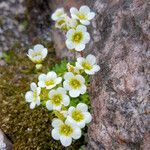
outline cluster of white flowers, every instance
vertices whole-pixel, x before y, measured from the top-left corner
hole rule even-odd
[[[86,76],[92,75],[99,71],[100,69],[99,65],[97,65],[95,55],[89,54],[86,58],[82,57],[78,57],[76,61],[71,63],[66,64],[66,69],[63,73],[59,74],[54,70],[50,71],[46,74],[41,74],[39,75],[37,84],[33,82],[30,86],[30,90],[25,95],[26,102],[30,103],[30,108],[33,109],[37,106],[41,105],[46,107],[49,111],[53,111],[56,117],[52,121],[52,126],[53,128],[51,132],[52,136],[55,140],[60,140],[63,146],[67,147],[67,146],[71,145],[72,141],[81,138],[81,131],[87,124],[91,122],[92,118],[91,114],[88,111],[88,105],[81,101],[74,105],[72,105],[71,101],[76,101],[76,99],[87,93],[87,87],[88,85]],[[71,17],[72,18],[68,17],[63,8],[57,9],[52,15],[52,19],[56,22],[55,26],[63,30],[66,30],[66,45],[69,49],[73,49],[77,51],[81,51],[85,49],[85,44],[89,43],[90,37],[86,25],[89,25],[92,18],[94,18],[95,14],[94,12],[91,12],[88,6],[82,6],[79,10],[74,7],[70,9]],[[28,56],[32,61],[38,65],[40,65],[45,58],[48,52],[45,47],[37,43],[33,49],[29,49]]]
[[[95,14],[94,12],[91,12],[89,7],[87,6],[81,6],[79,10],[73,7],[70,9],[71,17],[71,18],[66,14],[63,8],[60,8],[55,11],[52,16],[52,18],[55,22],[56,21],[55,27],[66,31],[66,44],[67,48],[71,50],[82,51],[85,49],[85,45],[90,41],[90,36],[88,32],[87,33],[87,28],[86,26],[90,24],[90,20],[94,18]]]
[[[60,140],[63,146],[68,146],[72,143],[72,139],[79,139],[81,136],[81,129],[85,127],[85,125],[89,123],[92,119],[91,115],[88,111],[88,106],[82,102],[76,105],[78,106],[75,107],[70,105],[70,102],[71,98],[76,98],[86,93],[87,89],[87,87],[83,73],[84,74],[85,73],[89,75],[96,73],[100,68],[96,63],[96,57],[90,54],[85,58],[81,57],[77,58],[75,65],[66,64],[66,68],[68,68],[68,72],[64,72],[64,74],[60,76],[59,76],[53,71],[51,71],[46,74],[40,74],[38,78],[38,83],[31,83],[30,88],[31,90],[26,93],[25,98],[28,103],[30,103],[30,108],[33,109],[37,106],[38,106],[42,103],[44,103],[46,108],[51,111],[56,111],[63,115],[63,119],[58,118],[54,118],[54,120],[52,120],[52,125],[54,128],[52,131],[52,137],[56,140]]]

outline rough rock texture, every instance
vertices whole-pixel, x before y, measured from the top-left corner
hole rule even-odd
[[[12,144],[7,138],[2,131],[1,129],[0,132],[0,150],[12,150]]]
[[[89,140],[87,149],[92,150],[104,150],[102,149],[111,150],[136,150],[140,149],[145,150],[150,150],[149,140],[150,138],[148,125],[149,107],[148,99],[149,97],[149,59],[150,55],[149,46],[149,19],[148,11],[149,9],[148,0],[87,0],[85,4],[92,8],[97,14],[90,27],[91,37],[91,41],[84,53],[91,53],[97,56],[97,61],[101,67],[101,71],[91,79],[91,88],[90,92],[92,107],[93,120],[89,128],[88,134]],[[61,57],[67,56],[71,56],[66,52],[64,48],[62,49],[57,46],[57,52]],[[58,31],[54,34],[54,37],[59,36]],[[56,43],[57,45],[59,41],[57,37]],[[62,7],[67,5],[62,3]],[[70,7],[73,6],[71,2]],[[64,41],[63,39],[60,43]],[[74,3],[78,1],[74,1]]]

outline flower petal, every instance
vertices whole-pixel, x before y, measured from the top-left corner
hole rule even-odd
[[[53,71],[51,71],[47,73],[47,79],[52,79],[53,77],[53,79],[57,78],[57,74]]]
[[[69,93],[70,96],[74,98],[79,96],[80,95],[80,91],[78,90],[70,90]]]
[[[50,100],[49,99],[46,103],[46,107],[48,110],[52,110],[53,108],[53,106]]]
[[[77,44],[75,47],[76,52],[77,51],[81,51],[85,49],[85,44],[80,43],[82,44]]]
[[[32,102],[33,96],[33,92],[32,91],[28,91],[25,95],[25,98],[27,102]]]
[[[33,49],[29,49],[28,51],[28,55],[31,56],[32,56],[33,52]]]
[[[77,126],[81,128],[84,128],[85,126],[85,121],[83,120],[84,121],[77,122]]]
[[[87,19],[90,20],[94,18],[95,17],[95,13],[93,12],[91,12],[87,14]]]
[[[34,91],[38,88],[37,87],[36,83],[32,82],[30,85],[31,90]]]
[[[69,39],[71,39],[73,34],[75,33],[75,30],[73,29],[71,29],[67,32],[66,37]]]
[[[67,91],[71,89],[71,88],[66,80],[65,82],[64,80],[63,84],[63,88],[64,87],[66,91],[67,89]]]
[[[56,140],[59,140],[60,136],[58,130],[57,129],[53,129],[51,133],[53,138]]]
[[[85,6],[81,6],[79,10],[81,12],[85,14],[88,14],[90,12],[90,8],[88,6],[84,5]]]
[[[40,104],[40,97],[38,96],[36,101],[36,105],[39,106]]]
[[[81,89],[80,90],[81,94],[84,94],[86,92],[87,88],[85,85],[82,85]]]
[[[85,120],[86,123],[90,123],[92,119],[92,117],[90,113],[88,112],[84,112]]]
[[[96,62],[96,57],[94,55],[90,54],[86,57],[86,59],[90,64],[94,65]]]
[[[60,135],[60,140],[63,146],[67,147],[67,146],[71,145],[72,141],[72,138],[71,137],[61,136]]]
[[[62,94],[66,94],[66,90],[64,88],[60,87],[56,89],[58,90],[57,91],[61,93]]]
[[[78,25],[76,29],[78,31],[86,32],[87,31],[87,27],[83,25]]]
[[[34,50],[41,50],[45,47],[44,46],[40,44],[36,44],[34,47]]]
[[[70,40],[68,38],[66,41],[66,45],[68,49],[74,49],[75,47],[74,43]]]
[[[64,78],[65,80],[69,80],[70,78],[74,76],[75,75],[71,72],[67,72],[66,74],[65,72]]]
[[[76,108],[81,110],[83,112],[87,112],[88,110],[88,106],[87,105],[83,103],[79,103]]]
[[[57,84],[61,83],[62,79],[63,78],[59,77],[55,79],[56,84]]]
[[[90,34],[87,32],[84,33],[84,37],[83,41],[85,44],[89,42],[90,40]]]
[[[85,83],[85,81],[84,77],[80,75],[76,75],[76,78],[79,80],[83,83]]]
[[[52,120],[52,125],[54,128],[58,128],[59,126],[63,124],[62,120],[55,118]]]
[[[36,105],[36,103],[35,102],[31,102],[30,105],[30,109],[34,109]]]
[[[43,59],[47,56],[48,52],[47,48],[44,48],[42,51],[42,57]]]
[[[98,65],[94,65],[92,70],[94,70],[94,72],[98,72],[100,70],[100,66]]]
[[[75,107],[71,106],[70,106],[68,110],[68,114],[71,115],[73,110],[75,110]]]
[[[64,106],[68,106],[70,102],[70,100],[69,96],[65,95],[64,97],[63,95],[63,104]]]
[[[73,139],[79,139],[81,136],[81,129],[78,127],[74,127],[74,132],[72,136]]]
[[[45,87],[45,82],[43,81],[39,81],[38,84],[39,87]]]
[[[78,9],[74,7],[70,8],[70,10],[71,16],[73,14],[77,14],[78,13]]]
[[[46,75],[44,74],[40,74],[38,78],[39,81],[45,81],[46,79]]]
[[[80,20],[80,22],[84,25],[89,25],[90,23],[90,21],[86,20]]]

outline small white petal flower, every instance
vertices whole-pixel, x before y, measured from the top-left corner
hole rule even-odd
[[[81,57],[77,58],[76,67],[79,69],[83,69],[87,74],[92,75],[99,71],[100,70],[100,66],[96,64],[96,57],[93,55],[89,54],[86,58]]]
[[[94,18],[95,17],[95,13],[90,11],[90,8],[87,6],[81,6],[79,10],[77,8],[73,7],[70,9],[70,11],[72,18],[77,19],[79,20],[81,24],[85,25],[89,25],[90,24],[90,20]]]
[[[49,93],[49,99],[51,99],[46,102],[46,106],[48,110],[61,110],[62,105],[67,106],[68,106],[70,102],[70,98],[69,97],[66,93],[66,90],[64,88],[60,87],[55,90],[51,90]]]
[[[69,91],[69,95],[72,97],[77,97],[81,94],[84,94],[85,93],[87,88],[86,88],[85,84],[85,80],[83,76],[79,75],[74,75],[74,74],[70,72],[66,72],[68,73],[65,73],[64,77],[65,81],[63,83],[64,88],[68,91]]]
[[[37,87],[36,83],[32,82],[30,85],[30,87],[31,91],[28,91],[25,95],[25,97],[26,101],[30,103],[30,108],[33,109],[34,109],[36,105],[39,106],[40,104],[40,95],[39,97],[41,90],[41,88],[39,87]]]
[[[88,32],[87,33],[87,29],[86,27],[82,25],[78,25],[76,29],[71,29],[67,32],[66,37],[67,37],[66,44],[67,48],[70,49],[75,49],[77,51],[81,51],[85,49],[85,44],[87,44],[89,42],[90,38],[90,36]]]
[[[66,16],[66,13],[65,13],[63,8],[58,8],[52,15],[52,17],[51,15],[52,20],[56,21],[65,16]]]
[[[44,88],[45,87],[47,89],[51,89],[57,85],[57,84],[61,83],[62,79],[61,77],[57,77],[57,74],[53,71],[48,72],[47,74],[43,74],[39,75],[38,80],[39,80],[38,85],[40,87]]]
[[[52,131],[52,137],[56,140],[60,140],[60,142],[61,142],[63,146],[67,147],[67,146],[71,145],[72,141],[72,139],[79,139],[81,136],[81,129],[67,120],[64,122],[63,122],[60,120],[55,118],[54,120],[53,118],[52,125],[55,128]]]
[[[27,56],[31,59],[30,60],[37,64],[39,64],[44,60],[48,53],[48,51],[45,47],[44,49],[44,46],[40,44],[36,44],[38,45],[35,45],[33,49],[29,49],[28,52]]]
[[[92,118],[91,114],[88,112],[88,107],[87,105],[83,103],[79,103],[76,107],[76,108],[72,106],[68,109],[68,114],[67,119],[74,124],[81,128],[84,128],[87,123],[91,122]]]
[[[79,69],[75,66],[74,66],[69,63],[67,65],[68,72],[71,72],[75,74],[79,74]]]
[[[78,21],[75,19],[73,19],[67,16],[63,16],[65,17],[62,17],[56,21],[55,27],[63,30],[68,30],[72,28],[76,29],[75,28],[78,26]]]

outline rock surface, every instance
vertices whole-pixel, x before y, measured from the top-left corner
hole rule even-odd
[[[148,69],[150,53],[149,48],[149,19],[148,11],[149,9],[148,0],[96,0],[94,1],[88,0],[84,2],[97,13],[97,14],[90,27],[91,37],[92,40],[86,50],[84,55],[91,53],[97,56],[97,61],[101,67],[101,71],[91,79],[91,88],[90,92],[92,107],[93,120],[88,131],[89,142],[87,149],[92,150],[104,150],[102,149],[111,150],[131,150],[135,149],[150,150],[149,139],[150,139],[148,122],[149,112],[149,104],[148,100],[149,96],[149,71]],[[64,47],[57,45],[57,53],[64,58],[65,56],[70,57],[70,56]],[[61,3],[63,7],[73,6],[77,1],[74,0],[72,3],[68,4]],[[64,42],[64,39],[59,42],[59,38],[55,38],[56,44]],[[54,31],[54,37],[58,37],[60,33]],[[64,36],[60,36],[61,39]]]
[[[2,131],[1,129],[0,132],[0,150],[12,150],[13,146],[12,148],[12,143],[8,140]]]

